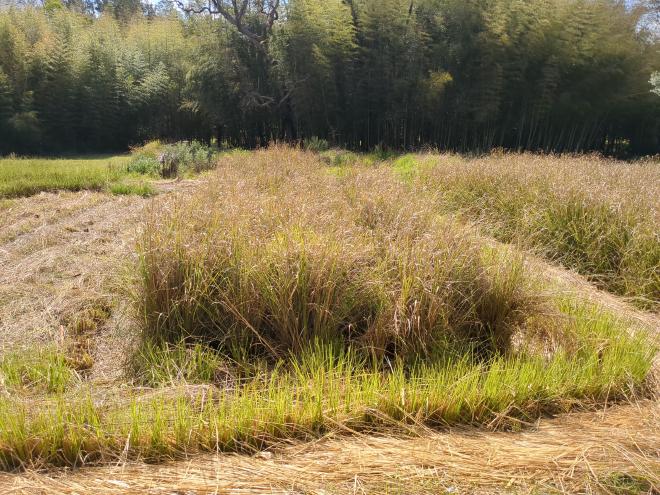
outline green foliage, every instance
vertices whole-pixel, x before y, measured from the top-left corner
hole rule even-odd
[[[10,85],[10,80],[0,67],[0,130],[8,133],[9,120],[13,113],[12,89]]]
[[[93,21],[84,16],[62,8],[43,11],[27,8],[0,13],[0,125],[7,128],[9,139],[0,140],[0,152],[36,153],[66,151],[95,151],[125,149],[131,143],[160,134],[167,120],[182,119],[179,109],[180,89],[184,85],[186,59],[177,45],[184,40],[181,22],[162,17],[149,22],[137,19],[129,24],[119,24],[107,16]]]
[[[3,131],[0,152],[36,153],[69,150],[126,149],[130,144],[154,138],[215,140],[218,146],[262,147],[274,138],[296,140],[314,136],[335,146],[366,149],[382,146],[387,149],[417,148],[427,145],[458,150],[481,151],[496,148],[572,151],[593,150],[623,154],[653,154],[660,148],[660,100],[649,91],[649,73],[654,92],[660,63],[658,40],[643,21],[644,8],[629,9],[619,1],[566,2],[562,0],[467,2],[460,0],[353,0],[292,0],[281,6],[280,18],[257,46],[227,21],[206,16],[180,17],[167,9],[160,15],[148,8],[147,18],[134,0],[111,0],[97,8],[115,14],[89,18],[85,5],[69,2],[61,9],[55,0],[42,9],[24,8],[0,12],[0,127]],[[244,28],[265,29],[256,6],[248,1]]]
[[[198,173],[215,167],[216,153],[214,149],[197,142],[181,142],[164,146],[155,141],[134,150],[131,155],[105,156],[64,159],[44,158],[18,158],[12,157],[0,159],[0,198],[8,198],[28,196],[44,191],[54,192],[63,190],[74,191],[86,190],[105,191],[118,195],[139,195],[144,197],[153,196],[157,192],[145,178],[156,178]]]
[[[485,424],[497,417],[499,425],[535,420],[540,414],[565,411],[582,403],[605,403],[641,391],[654,355],[642,336],[632,337],[620,326],[613,332],[600,333],[599,327],[589,324],[589,337],[578,353],[559,350],[551,356],[496,357],[485,362],[465,354],[432,364],[421,363],[407,367],[395,360],[385,373],[371,362],[359,358],[355,352],[313,342],[286,362],[281,361],[270,372],[235,381],[218,367],[223,361],[213,350],[199,346],[150,349],[148,361],[153,366],[152,383],[166,383],[191,377],[217,384],[198,388],[155,390],[145,396],[126,388],[120,400],[104,402],[90,395],[73,396],[59,395],[31,410],[29,404],[13,397],[0,401],[0,470],[36,465],[78,466],[82,463],[115,461],[118,457],[157,460],[195,452],[240,451],[256,448],[263,449],[287,438],[314,438],[333,431],[372,431],[398,424],[441,426],[460,424]],[[633,491],[646,484],[629,476],[613,475],[607,487]]]
[[[158,159],[160,164],[160,175],[167,178],[181,175],[187,172],[193,173],[198,173],[215,168],[215,149],[205,145],[198,141],[192,141],[190,142],[179,142],[169,145],[163,147]]]
[[[132,363],[133,371],[139,381],[151,385],[165,385],[179,382],[184,383],[213,383],[227,377],[227,364],[216,351],[200,343],[189,345],[182,341],[171,345],[166,344],[158,346],[148,341],[141,346]]]
[[[314,136],[304,142],[304,147],[306,150],[318,153],[320,152],[327,151],[329,147],[327,140],[323,139]]]
[[[355,36],[356,32],[349,5],[341,0],[296,0],[288,5],[287,21],[275,35],[272,50],[279,63],[277,76],[283,81],[285,88],[293,88],[291,104],[296,117],[298,130],[307,136],[326,137],[332,142],[338,141],[332,131],[338,131],[349,115],[350,103],[348,69],[347,65],[355,57],[357,47]]]

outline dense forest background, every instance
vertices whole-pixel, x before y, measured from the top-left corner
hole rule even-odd
[[[316,136],[336,145],[359,149],[380,147],[406,149],[434,146],[444,149],[482,151],[493,147],[563,151],[595,150],[617,154],[643,154],[660,152],[660,97],[653,90],[660,82],[660,48],[656,0],[631,6],[616,0],[241,0],[233,2],[218,0],[194,6],[195,14],[168,2],[145,6],[137,0],[46,0],[42,6],[13,6],[0,11],[0,153],[32,154],[118,150],[151,138],[216,140],[230,146],[255,147],[276,139],[299,140]]]

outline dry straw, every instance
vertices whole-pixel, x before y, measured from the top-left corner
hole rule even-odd
[[[73,472],[27,473],[15,475],[0,475],[0,491],[13,495],[128,494],[231,494],[432,493],[604,493],[655,493],[660,487],[660,429],[660,412],[656,403],[644,402],[633,406],[616,406],[602,412],[574,413],[527,427],[521,432],[493,432],[470,429],[456,429],[449,432],[420,431],[402,436],[372,436],[328,437],[312,443],[284,445],[271,451],[257,453],[253,456],[230,454],[194,457],[189,460],[156,466],[136,462]]]

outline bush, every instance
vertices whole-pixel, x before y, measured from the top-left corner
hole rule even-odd
[[[304,149],[308,151],[319,153],[320,152],[326,151],[330,148],[327,140],[314,136],[304,141]]]
[[[189,171],[197,173],[214,168],[214,162],[215,150],[197,141],[181,142],[165,146],[159,156],[159,160],[161,167],[161,175],[164,177],[173,177]]]
[[[132,150],[135,156],[128,166],[129,172],[147,175],[155,175],[167,178],[179,176],[188,172],[197,173],[214,168],[214,161],[216,150],[197,141],[183,141],[163,146],[159,141],[152,141],[139,148]]]

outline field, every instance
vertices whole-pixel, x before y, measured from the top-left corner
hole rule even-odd
[[[108,191],[118,194],[128,194],[135,193],[147,195],[153,192],[140,183],[126,181],[131,178],[135,179],[134,175],[128,173],[127,166],[131,157],[127,156],[115,156],[91,157],[68,159],[32,159],[28,158],[4,159],[0,161],[0,198],[10,198],[28,196],[44,191],[79,191],[83,190],[100,191]]]
[[[0,295],[0,469],[0,488],[17,493],[210,493],[431,493],[652,493],[660,488],[657,363],[660,294],[659,163],[627,163],[590,156],[549,156],[497,153],[477,158],[434,153],[398,156],[356,154],[337,150],[317,152],[275,146],[259,151],[217,153],[199,148],[167,147],[175,158],[153,162],[160,144],[151,144],[126,156],[79,160],[0,159]]]

